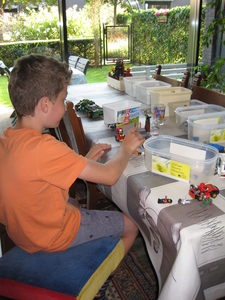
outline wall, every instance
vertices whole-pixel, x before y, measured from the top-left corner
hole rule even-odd
[[[178,6],[183,6],[190,5],[190,0],[175,0],[171,2],[171,8]]]

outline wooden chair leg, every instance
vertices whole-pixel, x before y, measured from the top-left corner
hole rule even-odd
[[[5,229],[5,226],[2,224],[0,224],[0,235],[1,243],[2,255],[3,255],[14,247],[15,247],[15,243],[10,239]]]
[[[97,201],[100,200],[107,198],[105,196],[105,195],[100,192],[97,188],[95,183],[87,182],[85,182],[87,189],[87,209],[97,209]]]

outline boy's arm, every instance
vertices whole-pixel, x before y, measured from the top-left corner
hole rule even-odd
[[[110,185],[114,185],[117,181],[123,172],[127,165],[128,161],[130,157],[135,151],[144,141],[144,139],[142,135],[138,133],[138,130],[134,127],[127,133],[116,155],[111,159],[104,164],[102,164],[92,160],[88,160],[87,164],[85,168],[79,176],[79,178],[84,180],[101,184]]]
[[[103,155],[105,150],[109,150],[111,149],[111,145],[110,144],[106,144],[98,143],[99,144],[95,144],[86,155],[85,157],[91,160],[98,161],[99,158]]]

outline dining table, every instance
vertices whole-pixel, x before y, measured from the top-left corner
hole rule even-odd
[[[158,299],[162,300],[219,299],[225,296],[225,184],[224,179],[215,174],[209,182],[217,186],[220,192],[210,205],[204,207],[200,201],[192,199],[189,195],[189,182],[182,181],[151,172],[146,166],[145,155],[132,154],[130,158],[127,167],[115,185],[111,186],[99,185],[99,189],[126,214],[136,223],[143,237],[149,257],[155,270],[158,281]],[[137,101],[137,99],[130,96],[103,83],[68,86],[67,99],[75,104],[83,99],[89,99],[101,106],[107,103],[129,100]],[[111,149],[101,157],[100,162],[104,163],[115,155],[121,144],[115,140],[115,129],[104,122],[104,117],[91,119],[81,112],[76,112],[81,118],[89,149],[93,144],[102,142],[111,144]],[[186,140],[188,135],[176,126],[175,116],[168,116],[164,124],[155,128],[151,123],[151,133],[156,134],[177,137]],[[139,119],[141,124],[140,132],[143,132],[146,116],[146,112],[151,113],[150,106],[142,103],[140,107]],[[158,203],[158,199],[168,198],[172,199],[172,203],[166,202]],[[178,199],[189,199],[185,205]],[[125,131],[130,129],[126,127]]]

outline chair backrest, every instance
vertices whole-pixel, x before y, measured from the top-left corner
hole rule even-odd
[[[74,109],[74,105],[73,103],[68,101],[66,104],[67,109],[65,114],[60,122],[58,129],[59,131],[60,139],[76,152],[81,155],[85,156],[87,153],[87,143],[82,124],[81,119],[82,118],[78,117]]]
[[[157,66],[156,64],[155,74],[156,74],[160,75],[161,71],[161,67],[162,68],[160,64],[158,64]]]
[[[210,90],[206,88],[200,86],[194,85],[192,85],[192,92],[191,99],[195,99],[199,100],[208,104],[212,104],[219,105],[223,107],[225,107],[225,94],[223,94],[213,90]]]
[[[88,59],[84,58],[79,58],[79,59],[76,65],[76,69],[80,70],[82,72],[86,75],[86,73],[88,66],[90,63],[90,61]]]
[[[193,90],[193,86],[200,86],[201,84],[202,77],[201,73],[196,73],[198,74],[195,74],[193,82],[190,86],[191,90]]]
[[[77,63],[79,59],[79,56],[71,55],[70,55],[68,59],[68,63],[70,67],[76,68]]]

